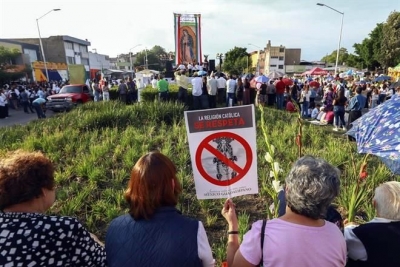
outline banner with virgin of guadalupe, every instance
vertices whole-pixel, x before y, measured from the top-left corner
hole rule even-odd
[[[191,63],[192,65],[196,65],[196,62],[202,64],[201,34],[201,14],[178,14],[174,13],[175,35],[175,55],[176,65],[182,64],[186,64]]]

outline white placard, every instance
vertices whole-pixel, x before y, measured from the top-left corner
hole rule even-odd
[[[249,194],[258,194],[258,188],[256,141],[256,130],[254,106],[251,105],[224,108],[190,111],[185,111],[185,118],[187,131],[197,198],[200,199],[211,199],[232,197]]]

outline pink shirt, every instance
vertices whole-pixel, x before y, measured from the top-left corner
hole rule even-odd
[[[343,267],[346,263],[346,244],[343,235],[337,226],[332,223],[326,221],[324,226],[320,227],[313,227],[300,225],[287,222],[278,218],[267,221],[265,232],[263,255],[264,255],[264,267],[286,267],[290,266],[313,267],[317,266],[330,267]],[[253,224],[251,230],[246,233],[240,246],[240,251],[244,258],[250,263],[254,265],[259,265],[261,258],[261,246],[260,241],[262,222],[261,220]]]

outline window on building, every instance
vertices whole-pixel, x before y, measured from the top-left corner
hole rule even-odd
[[[279,50],[280,53],[282,53],[286,50],[285,49],[284,47],[280,47]]]
[[[75,64],[75,58],[73,57],[67,57],[67,63],[70,64]]]
[[[79,46],[80,52],[86,53],[87,51],[87,47],[82,45]]]
[[[279,58],[280,61],[283,61],[284,59],[283,55],[282,57],[281,55]]]
[[[279,69],[283,69],[285,67],[283,65],[279,65],[278,68]]]
[[[73,50],[73,44],[69,42],[65,42],[65,48],[68,49]]]
[[[277,65],[270,65],[270,67],[277,67]]]
[[[271,59],[278,59],[278,56],[271,56]]]
[[[89,60],[86,58],[81,58],[81,64],[85,65],[89,65]]]

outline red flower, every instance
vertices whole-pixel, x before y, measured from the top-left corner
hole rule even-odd
[[[360,170],[359,177],[361,181],[365,180],[368,176],[368,174],[366,170],[367,164],[365,163],[364,162],[361,166]]]
[[[295,139],[297,146],[301,147],[300,146],[302,145],[301,139],[301,135],[300,134],[296,136],[296,141]]]
[[[360,176],[360,180],[362,181],[365,180],[368,176],[368,174],[365,170],[364,172],[361,172],[359,178]]]

